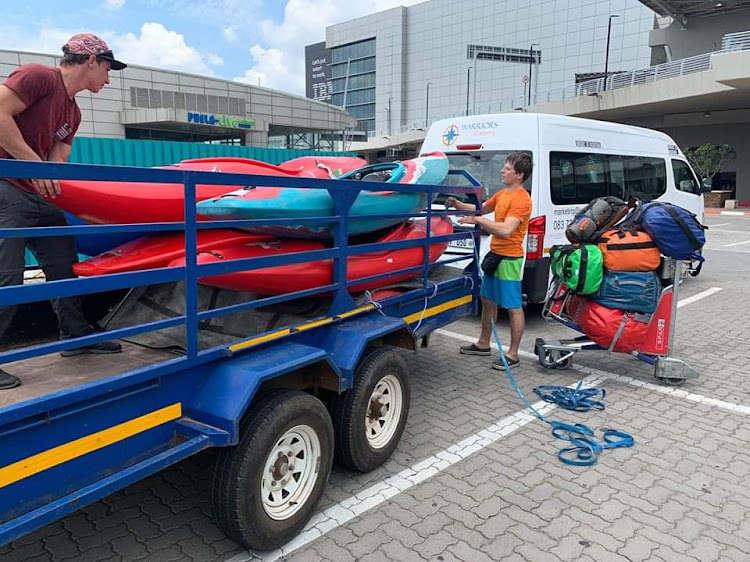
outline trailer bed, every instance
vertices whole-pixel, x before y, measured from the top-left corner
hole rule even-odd
[[[103,355],[84,354],[66,358],[56,354],[51,354],[6,364],[1,367],[11,374],[21,378],[22,382],[21,386],[8,390],[0,391],[0,409],[28,400],[45,396],[122,373],[174,358],[176,354],[163,350],[156,350],[122,341],[123,353]]]

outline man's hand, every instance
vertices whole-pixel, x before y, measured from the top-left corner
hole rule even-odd
[[[458,222],[460,223],[458,224],[471,224],[473,225],[480,224],[481,217],[476,216],[472,215],[466,215],[468,216],[463,216],[459,218]]]
[[[53,199],[61,194],[61,189],[58,180],[42,179],[38,179],[36,180],[31,180],[37,192],[41,197]]]
[[[456,207],[456,204],[457,200],[452,196],[448,196],[445,201],[445,205],[446,209],[448,209],[452,207]]]

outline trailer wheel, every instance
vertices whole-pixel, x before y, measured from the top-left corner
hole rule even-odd
[[[336,442],[335,453],[336,462],[350,469],[362,472],[368,472],[383,464],[394,452],[402,435],[407,420],[410,403],[411,390],[407,366],[403,358],[390,347],[383,347],[373,351],[362,360],[356,370],[353,387],[337,398],[333,408],[333,416]]]
[[[237,446],[223,449],[219,454],[213,476],[211,501],[214,518],[226,535],[249,549],[272,550],[291,540],[306,524],[323,492],[332,465],[333,429],[329,414],[322,402],[309,394],[299,391],[280,390],[272,393],[259,400],[244,417],[241,426],[240,441]]]

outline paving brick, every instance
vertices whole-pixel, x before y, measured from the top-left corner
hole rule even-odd
[[[46,550],[52,554],[52,560],[59,561],[79,556],[80,552],[76,543],[65,533],[49,536],[42,539]]]
[[[426,538],[442,530],[447,525],[454,521],[443,512],[439,512],[424,518],[421,522],[411,527],[415,531],[421,536]]]
[[[460,539],[458,542],[448,547],[448,551],[455,555],[460,560],[464,562],[491,562],[496,559],[492,558],[484,552],[478,550],[468,543]]]
[[[414,549],[424,558],[431,559],[447,550],[449,546],[457,543],[459,539],[452,535],[446,532],[440,532],[430,536],[423,542],[415,546]]]
[[[636,535],[636,536],[628,540],[623,548],[617,551],[620,554],[626,557],[633,562],[638,562],[650,559],[652,551],[653,551],[659,546],[641,535]]]
[[[98,562],[120,560],[121,558],[113,549],[110,544],[105,544],[96,547],[88,548],[75,558],[75,562]]]
[[[163,549],[153,552],[148,556],[138,561],[140,562],[176,562],[181,560],[185,560],[185,556],[181,550],[176,546],[173,546],[167,549]]]
[[[181,550],[187,558],[193,562],[214,562],[217,558],[217,554],[213,547],[203,542],[199,537],[195,536],[179,542],[178,545]]]
[[[532,543],[524,543],[524,544],[516,548],[516,552],[522,556],[524,561],[533,562],[553,562],[561,560],[558,556],[554,555],[545,548],[540,548],[536,545]]]
[[[8,551],[0,550],[0,560],[3,562],[23,562],[34,557],[47,555],[47,553],[44,549],[44,543],[37,541],[34,543],[16,548],[12,550],[8,549]]]

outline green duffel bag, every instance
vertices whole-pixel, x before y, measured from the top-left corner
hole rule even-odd
[[[604,269],[604,260],[602,252],[596,245],[590,244],[574,245],[554,246],[550,249],[551,267],[554,276],[559,277],[572,292],[582,295],[591,295],[598,291],[603,279]]]

